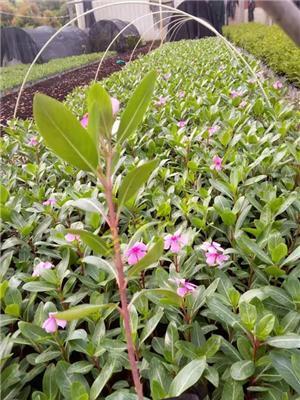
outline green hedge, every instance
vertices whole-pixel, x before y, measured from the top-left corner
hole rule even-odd
[[[65,71],[78,67],[86,65],[93,62],[99,61],[104,53],[92,53],[75,56],[72,56],[60,59],[54,59],[44,64],[36,64],[29,75],[28,82],[33,82],[56,74]],[[12,66],[4,67],[0,68],[1,79],[0,80],[0,92],[5,91],[21,85],[29,67],[29,64],[20,64]],[[115,53],[109,52],[108,57]]]
[[[224,35],[237,45],[245,49],[263,61],[277,73],[286,75],[287,79],[293,82],[299,87],[300,85],[300,50],[284,32],[276,25],[268,26],[257,23],[244,23],[246,24],[233,25],[224,27],[223,30]]]

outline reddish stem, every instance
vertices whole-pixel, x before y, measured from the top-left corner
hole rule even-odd
[[[139,400],[143,400],[143,390],[137,365],[135,349],[132,338],[130,322],[130,316],[128,308],[127,298],[126,294],[127,284],[125,277],[123,263],[121,255],[120,243],[118,231],[118,218],[113,201],[112,185],[111,178],[111,160],[112,154],[110,153],[107,157],[107,177],[104,182],[103,175],[99,174],[99,178],[104,186],[109,213],[109,223],[113,241],[115,266],[117,270],[119,293],[121,302],[121,314],[123,318],[126,338],[129,362],[130,362],[132,376],[136,392]]]

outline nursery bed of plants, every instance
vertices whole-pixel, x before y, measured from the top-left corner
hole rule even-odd
[[[128,327],[124,329],[118,286],[124,291],[113,257],[116,246],[117,229],[112,229],[114,241],[111,237],[113,203],[117,207],[120,250],[127,284],[126,295],[129,305],[131,338],[146,399],[160,400],[187,393],[190,399],[238,400],[249,399],[297,400],[300,394],[300,219],[300,161],[299,112],[283,99],[286,89],[280,82],[265,79],[259,63],[249,57],[249,63],[259,78],[268,101],[247,68],[238,63],[217,38],[169,44],[132,63],[102,82],[109,95],[120,102],[119,108],[113,103],[114,119],[112,142],[115,150],[114,159],[102,170],[106,152],[95,152],[91,133],[100,126],[102,144],[109,144],[104,117],[112,126],[109,107],[95,120],[95,93],[105,100],[106,93],[99,87],[79,88],[67,97],[65,104],[75,117],[63,107],[41,95],[36,97],[35,114],[39,129],[32,120],[11,121],[1,141],[3,180],[1,195],[2,232],[1,285],[1,399],[8,399],[137,400],[131,375],[126,342]],[[113,186],[107,185],[102,171],[113,180]],[[142,124],[138,124],[145,109],[149,99],[150,103]],[[91,171],[98,162],[98,182]],[[109,190],[112,202],[106,202]]]
[[[223,26],[223,34],[235,44],[248,51],[263,61],[276,72],[280,74],[285,75],[288,80],[292,82],[298,87],[300,87],[300,50],[297,46],[285,33],[278,25],[267,26],[259,23],[246,23],[237,25]]]
[[[103,54],[104,53],[93,53],[89,54],[85,54],[77,56],[73,56],[52,60],[47,63],[41,64],[36,64],[29,75],[28,82],[34,82],[47,77],[78,67],[100,60]],[[3,92],[21,85],[29,67],[29,64],[19,64],[14,66],[2,67],[1,70],[0,91]],[[115,52],[111,52],[107,55],[110,56]]]

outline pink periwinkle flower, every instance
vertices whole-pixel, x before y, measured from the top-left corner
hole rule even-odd
[[[185,120],[180,120],[177,124],[177,125],[179,128],[183,128],[187,125],[187,121]]]
[[[197,287],[196,285],[189,282],[184,279],[181,279],[175,278],[175,281],[177,285],[177,293],[180,297],[184,297],[188,294],[193,292]]]
[[[172,74],[170,73],[168,73],[163,76],[163,77],[165,80],[169,80],[170,79]]]
[[[179,91],[178,96],[180,98],[184,98],[185,96],[185,92],[183,91]]]
[[[76,235],[71,233],[69,233],[65,235],[65,240],[70,243],[74,241],[79,241],[80,239],[80,235]]]
[[[239,108],[243,108],[242,109],[246,107],[247,106],[247,102],[244,100],[239,104]]]
[[[43,202],[42,204],[45,206],[52,206],[56,204],[56,199],[54,198],[50,198],[44,201]]]
[[[229,259],[229,256],[228,256],[224,254],[224,250],[219,243],[215,242],[205,242],[201,245],[201,249],[205,251],[206,263],[211,266],[215,265],[219,265],[219,267],[222,267],[223,263]]]
[[[242,96],[242,93],[238,91],[232,90],[230,93],[231,98],[236,98]]]
[[[171,252],[175,253],[179,253],[183,247],[187,244],[187,240],[186,236],[178,232],[174,233],[176,234],[170,235],[172,234],[167,235],[164,241],[164,249],[167,250],[171,249]]]
[[[111,101],[113,117],[114,116],[118,113],[120,107],[120,103],[119,100],[113,97],[111,97]],[[85,129],[88,125],[88,113],[86,113],[81,120],[81,124]]]
[[[50,312],[49,315],[49,316],[44,322],[42,326],[43,329],[48,333],[53,333],[57,331],[58,329],[58,327],[65,328],[67,324],[67,322],[68,321],[55,318],[55,314],[57,313]]]
[[[33,269],[33,271],[32,276],[36,277],[40,276],[43,270],[47,270],[53,268],[54,266],[51,262],[45,261],[47,262],[41,262],[36,265]]]
[[[167,101],[167,97],[160,96],[158,100],[158,101],[155,102],[156,107],[157,106],[161,106],[165,105]]]
[[[36,147],[38,144],[38,142],[37,137],[31,137],[28,143],[28,145],[32,147]]]
[[[220,130],[220,127],[217,125],[213,125],[212,127],[208,128],[209,135],[212,135]]]
[[[211,168],[212,170],[221,171],[223,169],[222,162],[222,158],[221,158],[217,155],[213,157],[213,165],[212,163]]]
[[[135,264],[145,256],[147,252],[147,246],[142,242],[136,242],[133,246],[127,249],[125,253],[125,256],[129,265],[133,265]]]
[[[277,90],[278,90],[282,88],[283,86],[282,81],[281,83],[278,79],[275,83],[274,81],[273,88]]]
[[[84,114],[84,115],[80,122],[81,122],[82,127],[86,128],[88,125],[88,113]]]

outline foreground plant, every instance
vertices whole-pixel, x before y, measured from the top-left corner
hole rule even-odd
[[[139,399],[143,399],[143,390],[137,364],[138,360],[133,340],[126,290],[127,284],[121,250],[119,234],[119,215],[123,206],[136,195],[138,191],[147,180],[157,165],[156,161],[147,162],[133,170],[122,180],[119,188],[116,203],[114,194],[115,167],[122,144],[133,135],[142,119],[150,101],[154,87],[156,76],[155,72],[150,72],[143,80],[136,90],[122,116],[117,134],[113,136],[112,132],[115,116],[119,109],[119,100],[110,97],[106,91],[99,84],[95,84],[90,88],[88,96],[88,112],[80,123],[61,103],[42,94],[36,95],[34,101],[34,116],[40,132],[44,138],[47,146],[63,159],[78,168],[95,174],[102,186],[108,207],[108,214],[99,205],[99,210],[109,226],[111,233],[114,251],[114,260],[121,304],[120,314],[123,319],[129,359],[135,388]],[[55,314],[51,313],[43,325],[47,332],[55,332],[58,326],[65,327],[68,319],[76,319],[81,317],[74,308],[71,313],[66,311]],[[130,265],[135,264],[145,255],[146,247],[143,243],[138,243],[127,252],[128,261]],[[85,231],[78,231],[68,233],[65,238],[69,243],[80,238],[90,244]],[[102,242],[96,235],[92,235],[92,240],[101,247]],[[52,267],[45,264],[37,267],[34,274],[37,275],[39,270]],[[93,305],[90,313],[94,312]]]

